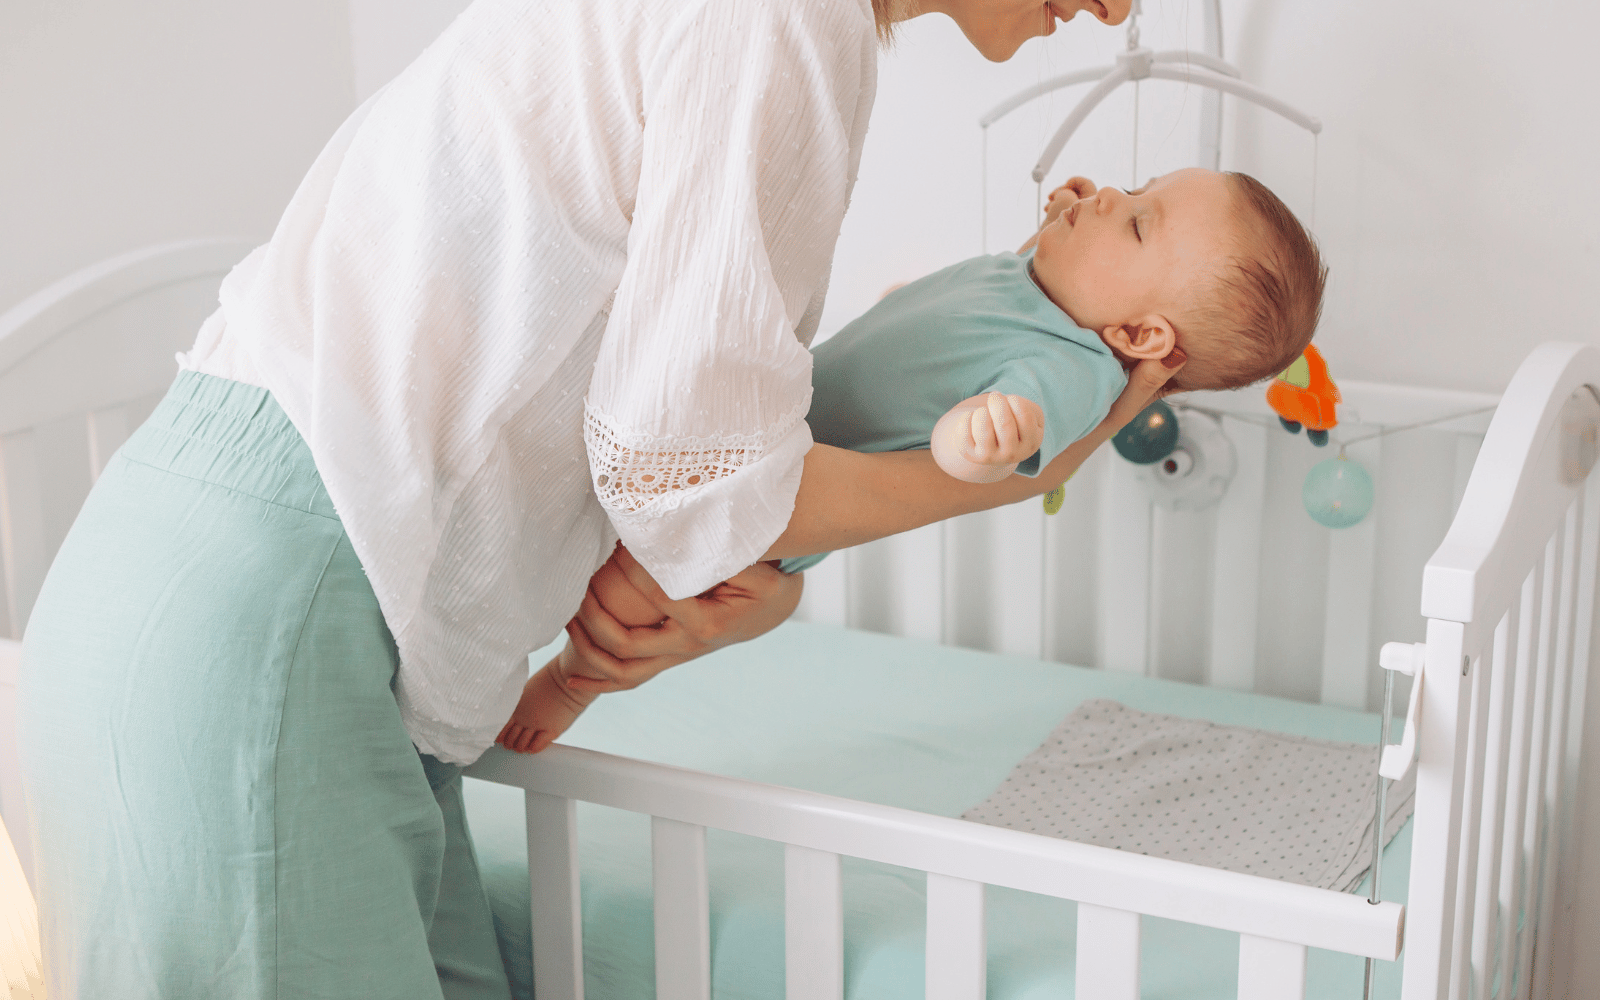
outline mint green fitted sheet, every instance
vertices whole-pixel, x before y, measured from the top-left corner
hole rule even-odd
[[[562,742],[621,755],[951,816],[977,803],[1082,700],[1109,697],[1135,708],[1313,737],[1376,743],[1379,720],[1371,714],[792,622],[759,639],[675,669],[635,691],[603,697]],[[644,1000],[654,995],[649,818],[584,804],[579,810],[587,992],[591,1000]],[[712,830],[708,836],[712,930],[713,997],[722,1000],[783,997],[783,854],[778,844]],[[886,1000],[923,997],[924,877],[921,873],[847,858],[844,868],[847,997]],[[1073,997],[1074,903],[990,887],[988,996],[993,1000]],[[467,779],[470,824],[517,997],[531,997],[524,815],[519,790]],[[1230,999],[1236,995],[1237,935],[1149,918],[1144,922],[1143,994],[1145,998]],[[1309,999],[1359,996],[1363,962],[1315,950],[1310,957]],[[1385,898],[1403,901],[1410,851],[1410,824],[1386,852]],[[1379,997],[1399,996],[1399,963],[1380,963]]]

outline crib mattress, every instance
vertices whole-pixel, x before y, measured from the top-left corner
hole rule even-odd
[[[789,623],[758,639],[670,671],[636,691],[605,696],[571,729],[562,742],[621,755],[950,816],[981,802],[1069,711],[1088,698],[1111,698],[1138,709],[1325,739],[1377,742],[1378,717],[1341,709],[987,653],[817,625]],[[587,995],[594,1000],[650,1000],[654,990],[649,817],[583,804],[579,808]],[[783,996],[783,856],[781,844],[709,830],[713,996],[720,1000],[768,1000]],[[923,997],[924,874],[846,858],[844,865],[846,996],[878,1000]],[[1075,904],[1012,890],[988,888],[989,997],[994,1000],[1073,997]],[[532,998],[524,815],[520,790],[466,779],[469,820],[517,998]],[[1236,997],[1237,934],[1146,918],[1141,975],[1143,997],[1204,1000]],[[1309,958],[1308,999],[1360,996],[1362,960],[1314,950]],[[1409,823],[1386,851],[1385,898],[1403,902],[1411,850]],[[1399,996],[1399,963],[1379,963],[1379,997]]]

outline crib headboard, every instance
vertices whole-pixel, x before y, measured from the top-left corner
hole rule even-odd
[[[1236,473],[1220,502],[1208,511],[1175,511],[1152,503],[1131,463],[1102,448],[1068,484],[1061,512],[1047,517],[1039,500],[978,514],[851,549],[811,569],[799,614],[802,618],[977,648],[1372,710],[1382,696],[1376,649],[1385,641],[1421,641],[1425,625],[1419,614],[1421,567],[1445,536],[1498,398],[1491,395],[1345,381],[1336,437],[1353,438],[1465,413],[1470,415],[1352,445],[1348,455],[1364,464],[1376,481],[1377,503],[1357,526],[1334,531],[1314,523],[1301,506],[1301,486],[1308,469],[1338,452],[1280,430],[1260,387],[1229,393],[1190,393],[1173,401],[1216,414],[1236,453]]]
[[[0,809],[26,871],[31,874],[31,844],[22,814],[15,742],[15,695],[20,639],[46,570],[92,484],[113,452],[146,417],[174,377],[173,353],[189,348],[203,319],[216,307],[219,281],[252,247],[247,241],[208,238],[153,246],[108,259],[51,285],[0,315]]]

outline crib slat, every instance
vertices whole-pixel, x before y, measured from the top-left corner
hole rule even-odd
[[[1097,668],[1144,675],[1148,671],[1150,631],[1152,506],[1136,477],[1135,466],[1113,454],[1104,468],[1097,553]]]
[[[112,456],[131,434],[127,408],[120,405],[88,414],[89,462],[91,480],[97,480]]]
[[[1463,985],[1463,995],[1471,995],[1467,991],[1492,981],[1493,942],[1496,938],[1499,916],[1495,896],[1499,882],[1504,826],[1502,822],[1506,805],[1506,770],[1509,759],[1510,729],[1516,653],[1522,617],[1520,597],[1505,614],[1495,631],[1492,646],[1489,709],[1484,787],[1490,790],[1480,817],[1480,832],[1477,854],[1477,867],[1469,982]]]
[[[1371,633],[1378,513],[1376,505],[1358,525],[1329,532],[1327,582],[1322,652],[1321,703],[1366,711],[1368,707],[1368,682],[1372,664]],[[1353,444],[1346,449],[1350,458],[1362,463],[1377,481],[1382,459],[1382,438]]]
[[[36,599],[48,566],[41,480],[36,460],[33,431],[22,431],[0,437],[0,567],[4,573],[8,635],[20,640],[28,616]]]
[[[1416,764],[1416,785],[1413,831],[1414,843],[1430,847],[1413,851],[1404,932],[1407,958],[1404,988],[1408,997],[1447,997],[1455,956],[1452,926],[1462,853],[1463,774],[1457,763],[1466,752],[1471,689],[1462,673],[1466,636],[1463,623],[1431,618],[1427,624],[1426,682],[1424,687],[1423,732]]]
[[[898,572],[897,587],[899,602],[896,617],[900,625],[896,632],[908,638],[937,642],[941,640],[944,630],[942,524],[933,524],[893,537]]]
[[[1460,827],[1462,835],[1460,861],[1458,865],[1451,967],[1451,996],[1460,996],[1470,968],[1478,874],[1478,855],[1485,797],[1484,771],[1486,764],[1486,745],[1488,741],[1491,663],[1480,655],[1470,666],[1471,692],[1468,713],[1469,726],[1467,751],[1464,758],[1463,803]]]
[[[1207,672],[1208,685],[1246,691],[1254,689],[1255,676],[1260,570],[1260,549],[1265,501],[1268,429],[1258,424],[1232,417],[1222,418],[1224,431],[1234,444],[1237,463],[1235,475],[1218,506],[1215,532],[1211,613],[1212,626]]]
[[[1140,944],[1141,918],[1138,913],[1079,903],[1077,909],[1075,996],[1103,1000],[1138,1000],[1140,984]]]
[[[793,617],[800,621],[846,627],[849,619],[847,576],[851,549],[834,553],[817,565],[805,571],[801,601]]]
[[[1507,967],[1517,997],[1527,997],[1531,951],[1536,931],[1537,892],[1542,881],[1540,869],[1544,831],[1544,789],[1550,764],[1551,710],[1555,694],[1557,648],[1560,643],[1558,628],[1562,614],[1563,559],[1566,554],[1566,527],[1564,523],[1547,545],[1540,616],[1527,788],[1518,860],[1520,885],[1515,906],[1519,926]],[[1509,986],[1501,995],[1511,993]]]
[[[1517,678],[1512,722],[1511,757],[1508,764],[1506,809],[1503,819],[1505,825],[1498,896],[1500,931],[1496,950],[1496,975],[1501,984],[1499,996],[1509,995],[1515,957],[1515,944],[1521,918],[1519,911],[1524,862],[1523,837],[1530,778],[1535,682],[1538,669],[1541,615],[1547,558],[1540,558],[1524,585],[1517,653]]]
[[[789,1000],[843,1000],[843,915],[841,865],[838,854],[792,845],[785,845],[785,897],[786,995]]]
[[[710,1000],[709,901],[704,827],[652,816],[652,842],[656,985],[656,1000]]]
[[[576,823],[576,801],[528,790],[525,794],[531,898],[531,928],[535,993],[543,1000],[582,1000],[584,994],[582,927]]]
[[[1240,946],[1238,1000],[1303,1000],[1305,995],[1307,951],[1305,946],[1241,934]]]
[[[981,883],[929,872],[927,876],[926,948],[925,963],[926,976],[925,993],[926,1000],[982,1000],[986,994],[985,886]]]
[[[1040,592],[1045,551],[1043,503],[1035,498],[989,511],[995,538],[1002,541],[991,554],[991,605],[993,651],[1017,656],[1040,657],[1043,651],[1043,596]]]

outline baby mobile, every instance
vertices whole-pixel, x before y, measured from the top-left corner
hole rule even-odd
[[[1266,400],[1284,430],[1297,435],[1303,428],[1310,443],[1319,448],[1329,444],[1329,432],[1338,425],[1337,406],[1342,397],[1317,347],[1310,344],[1289,368],[1275,377],[1266,390]],[[1403,428],[1392,428],[1339,444],[1338,455],[1315,465],[1307,474],[1302,487],[1302,502],[1311,519],[1329,528],[1348,528],[1360,523],[1371,510],[1375,497],[1373,479],[1361,463],[1347,456],[1346,446]],[[1164,464],[1159,470],[1171,475],[1178,470],[1166,467],[1179,452],[1177,413],[1166,402],[1158,401],[1145,409],[1112,439],[1115,448],[1123,458],[1138,465]]]

